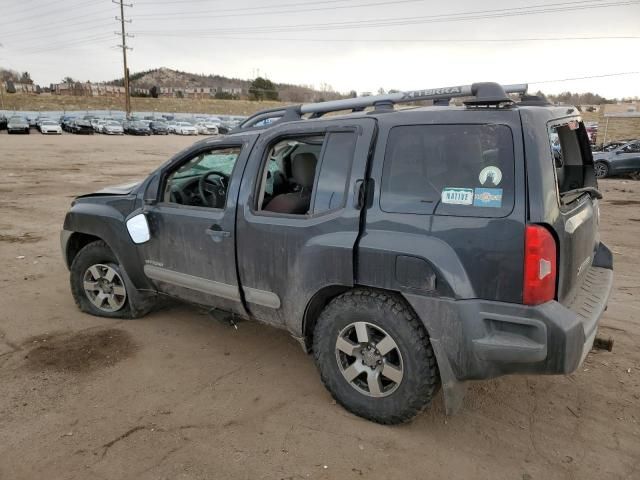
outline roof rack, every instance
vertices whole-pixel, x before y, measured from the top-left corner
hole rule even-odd
[[[464,103],[469,106],[477,107],[482,106],[497,106],[503,103],[514,103],[508,94],[526,94],[528,84],[501,85],[491,82],[483,82],[467,85],[399,92],[382,95],[360,97],[314,103],[303,104],[260,111],[246,119],[235,131],[245,130],[251,128],[264,128],[280,122],[299,120],[306,114],[310,114],[309,118],[317,118],[329,112],[349,110],[353,112],[361,111],[368,107],[372,107],[387,110],[395,104],[429,100],[433,100],[441,105],[453,98],[464,97],[474,97]]]

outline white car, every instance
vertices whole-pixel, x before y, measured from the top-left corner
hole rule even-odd
[[[177,126],[178,126],[176,122],[175,121],[171,121],[167,123],[167,129],[169,133],[176,133]]]
[[[216,135],[219,133],[217,125],[213,123],[209,122],[200,122],[196,124],[196,127],[199,134],[206,135]]]
[[[119,122],[115,121],[109,121],[102,125],[100,131],[105,134],[110,135],[123,135],[124,131],[122,126]]]
[[[104,120],[99,120],[93,121],[92,119],[91,124],[93,127],[95,132],[99,133],[103,133],[103,130],[102,130],[104,126],[107,122]]]
[[[175,129],[175,133],[181,135],[198,135],[198,131],[196,127],[191,124],[187,122],[178,122]]]
[[[40,132],[43,134],[62,134],[62,129],[60,124],[54,121],[50,120],[42,120],[40,123]]]

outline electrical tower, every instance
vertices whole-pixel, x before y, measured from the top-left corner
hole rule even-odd
[[[117,46],[122,48],[123,55],[124,75],[125,101],[126,118],[129,119],[131,115],[130,87],[129,80],[129,70],[127,62],[127,50],[131,50],[131,48],[127,46],[126,41],[127,37],[133,37],[133,35],[126,33],[125,24],[133,22],[130,20],[125,20],[124,7],[132,7],[134,4],[126,4],[121,0],[112,0],[113,3],[120,6],[120,17],[116,16],[116,20],[121,22],[121,32],[115,32],[116,35],[121,35],[122,44]]]

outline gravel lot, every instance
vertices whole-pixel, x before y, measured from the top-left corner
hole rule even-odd
[[[335,404],[321,384],[312,361],[286,333],[245,321],[236,330],[193,307],[178,304],[139,320],[113,321],[79,313],[70,295],[67,271],[60,256],[58,235],[64,215],[74,195],[142,177],[175,152],[193,142],[193,138],[161,137],[8,136],[2,133],[0,143],[0,479],[270,479],[343,478],[554,479],[640,479],[640,181],[608,180],[600,182],[606,196],[602,204],[602,239],[616,252],[616,288],[599,333],[615,338],[614,352],[592,352],[579,372],[565,377],[512,376],[471,385],[462,413],[445,418],[440,393],[431,409],[406,426],[384,427],[354,417]]]

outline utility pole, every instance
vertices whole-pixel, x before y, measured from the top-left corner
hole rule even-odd
[[[120,6],[120,17],[114,17],[121,22],[121,32],[115,32],[117,36],[121,34],[122,44],[117,46],[122,48],[123,55],[124,75],[125,101],[126,118],[129,119],[131,115],[130,87],[129,80],[129,71],[127,61],[127,50],[131,50],[131,48],[127,46],[126,41],[127,37],[133,37],[133,35],[127,34],[125,28],[125,23],[131,23],[131,20],[126,20],[124,14],[124,7],[132,7],[134,4],[126,4],[121,0],[112,0],[112,2]]]

